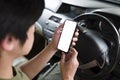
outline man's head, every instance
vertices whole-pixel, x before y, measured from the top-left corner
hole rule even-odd
[[[15,38],[19,39],[22,44],[24,43],[27,37],[27,34],[26,33],[30,27],[31,26],[36,22],[42,13],[42,11],[44,7],[44,0],[0,0],[0,44],[2,40],[8,35],[14,36]]]

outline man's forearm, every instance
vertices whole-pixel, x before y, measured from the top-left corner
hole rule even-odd
[[[35,57],[27,63],[21,66],[21,70],[28,75],[29,78],[31,79],[35,77],[37,73],[38,73],[43,69],[46,64],[56,52],[57,50],[53,48],[53,47],[50,43],[48,46]]]

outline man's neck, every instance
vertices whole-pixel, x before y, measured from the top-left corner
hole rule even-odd
[[[0,56],[0,78],[7,79],[9,79],[13,77],[12,63],[13,60],[7,57]]]

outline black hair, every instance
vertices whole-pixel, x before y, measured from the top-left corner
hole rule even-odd
[[[19,39],[21,43],[24,43],[27,37],[27,34],[26,33],[30,26],[34,24],[39,18],[41,15],[44,8],[44,0],[0,0],[0,42],[4,39],[7,34],[8,36],[8,34],[13,36]]]

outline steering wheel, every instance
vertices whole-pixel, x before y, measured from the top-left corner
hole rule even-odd
[[[76,17],[74,20],[78,22],[79,34],[78,41],[75,47],[77,50],[79,54],[78,55],[78,59],[80,64],[76,73],[76,77],[75,75],[76,80],[79,78],[82,79],[80,78],[91,80],[97,80],[101,79],[111,72],[115,67],[118,62],[119,58],[119,45],[120,41],[119,39],[120,37],[118,32],[115,26],[112,21],[108,18],[104,16],[97,13],[85,13]]]

